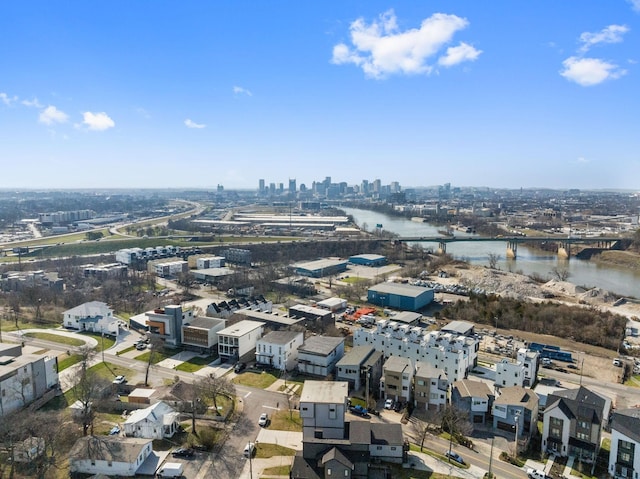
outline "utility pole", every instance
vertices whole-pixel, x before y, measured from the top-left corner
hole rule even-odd
[[[515,416],[514,414],[515,424],[515,454],[514,456],[516,460],[518,456],[518,441],[519,423],[520,411],[516,411]]]
[[[491,473],[492,465],[493,452],[495,436],[496,435],[492,436],[491,446],[489,459],[488,472],[488,479],[493,479],[492,472]]]

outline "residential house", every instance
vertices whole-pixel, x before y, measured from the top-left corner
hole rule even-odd
[[[608,420],[611,403],[610,399],[604,397],[580,385],[579,388],[553,392],[555,393],[548,395],[543,418],[542,451],[548,451],[560,456],[573,456],[579,458],[583,461],[595,461],[599,452],[603,428]]]
[[[517,361],[524,366],[524,377],[523,386],[528,387],[532,387],[536,383],[538,374],[540,353],[538,352],[522,348],[517,351]]]
[[[351,389],[355,391],[360,391],[362,387],[368,383],[370,393],[379,384],[382,374],[382,368],[384,357],[382,353],[377,351],[372,346],[355,346],[341,358],[336,365],[336,372],[335,376],[337,381],[347,381]]]
[[[485,382],[476,380],[464,379],[453,383],[451,390],[451,404],[458,409],[467,413],[470,421],[474,424],[484,424],[490,415],[495,397],[494,393]]]
[[[496,369],[494,384],[496,388],[511,387],[523,387],[525,378],[525,368],[523,363],[518,362],[514,362],[507,358],[503,358],[495,365]]]
[[[383,364],[383,377],[381,383],[381,393],[386,399],[390,398],[396,401],[407,403],[411,400],[411,389],[415,373],[414,365],[412,360],[398,356],[392,356]]]
[[[416,410],[442,410],[448,403],[449,382],[446,374],[443,370],[439,369],[428,363],[417,361],[416,363],[414,381],[414,406]]]
[[[118,320],[114,315],[113,310],[105,303],[97,301],[87,302],[68,310],[63,313],[63,327],[70,328],[82,331],[90,331],[115,336],[118,334],[119,328]]]
[[[48,350],[43,353],[36,348],[23,348],[20,344],[0,343],[0,416],[7,415],[28,405],[39,399],[55,395],[59,382],[57,357],[54,355],[50,356]]]
[[[516,433],[518,440],[523,438],[527,440],[537,432],[538,408],[538,397],[532,390],[517,386],[501,388],[500,396],[495,399],[493,405],[493,428]]]
[[[189,349],[193,349],[209,353],[217,350],[218,342],[218,336],[217,332],[225,328],[227,321],[223,319],[198,316],[182,324],[182,345]]]
[[[300,400],[300,415],[303,422],[303,450],[295,455],[290,475],[291,479],[312,479],[340,477],[358,479],[370,478],[369,464],[376,461],[402,462],[408,448],[404,441],[400,424],[373,423],[363,420],[346,421],[348,386],[346,382],[305,381]]]
[[[258,340],[256,344],[256,363],[280,370],[290,371],[296,368],[298,357],[298,348],[304,343],[304,333],[291,331],[272,331]]]
[[[127,437],[132,437],[154,439],[160,439],[171,438],[180,429],[179,418],[179,413],[163,401],[160,401],[148,407],[132,411],[124,423],[123,428]]]
[[[613,413],[611,423],[611,440],[609,462],[609,474],[615,478],[636,479],[640,478],[640,409],[635,408],[616,411]]]
[[[112,436],[85,436],[77,440],[70,452],[70,473],[95,474],[103,474],[109,476],[134,476],[146,460],[153,452],[151,439],[127,438]]]
[[[180,346],[182,338],[182,325],[185,323],[191,323],[195,317],[192,309],[183,310],[181,305],[169,305],[145,313],[146,321],[149,331],[152,335],[161,339],[170,347],[175,347]]]
[[[302,346],[298,347],[298,371],[302,373],[307,374],[324,377],[334,372],[336,364],[344,355],[344,337],[336,337],[317,335],[306,339]]]
[[[264,329],[265,323],[256,321],[247,320],[243,320],[218,331],[218,351],[219,355],[222,360],[251,360],[255,357],[253,353],[256,347],[257,342],[262,336]]]

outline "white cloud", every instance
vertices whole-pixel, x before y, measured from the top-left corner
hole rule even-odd
[[[248,96],[252,96],[252,92],[242,87],[238,86],[234,86],[233,89],[233,93],[236,94],[244,94]]]
[[[450,42],[456,32],[467,27],[469,23],[466,19],[453,15],[437,13],[422,21],[420,28],[408,29],[404,31],[399,30],[394,10],[389,10],[368,25],[361,17],[350,24],[351,47],[344,43],[334,45],[331,63],[337,64],[353,64],[362,68],[366,76],[374,78],[382,78],[391,74],[429,74],[434,68],[427,61],[437,54],[443,46]],[[443,65],[450,66],[462,61],[475,60],[481,52],[466,44],[461,44],[449,54],[449,50],[442,58]]]
[[[16,96],[11,97],[7,94],[3,92],[0,92],[0,101],[6,105],[9,106],[18,100],[18,97]]]
[[[86,126],[89,130],[98,131],[102,131],[115,127],[115,122],[104,112],[83,112],[83,120],[82,124]]]
[[[637,12],[640,12],[640,0],[628,0],[628,1],[631,5],[633,10]]]
[[[573,56],[563,61],[564,69],[560,71],[560,75],[564,77],[568,80],[577,83],[582,86],[591,86],[599,84],[607,80],[621,78],[627,71],[620,68],[615,64],[600,59],[592,58],[581,58]]]
[[[35,98],[32,100],[24,100],[21,102],[23,106],[38,108],[44,108],[44,106],[39,102],[37,98],[33,97]]]
[[[447,48],[446,53],[438,59],[438,64],[447,67],[453,66],[465,61],[475,61],[478,57],[483,52],[466,43],[462,42],[458,46]]]
[[[593,46],[602,43],[619,43],[623,41],[623,35],[629,31],[628,27],[624,25],[618,25],[612,24],[597,32],[585,32],[580,35],[580,41],[582,45],[579,50],[581,52],[586,52]]]
[[[198,129],[202,129],[206,127],[206,125],[204,124],[199,124],[195,122],[190,119],[186,119],[184,122],[185,125],[189,128]]]
[[[575,163],[580,164],[586,164],[590,162],[590,160],[589,160],[584,157],[578,157],[575,161]]]
[[[68,115],[62,111],[57,109],[55,106],[50,105],[39,113],[39,122],[49,125],[56,123],[65,123],[68,119]]]

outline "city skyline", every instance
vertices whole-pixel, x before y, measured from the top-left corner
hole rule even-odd
[[[296,178],[297,186],[323,180],[327,172],[351,185],[378,178],[407,188],[451,183],[463,187],[640,190],[640,144],[636,111],[640,102],[637,60],[640,0],[587,1],[576,4],[545,1],[524,5],[500,0],[489,4],[458,0],[453,2],[293,2],[265,3],[242,1],[226,4],[196,2],[184,5],[167,2],[105,2],[68,4],[40,1],[6,4],[0,23],[0,155],[4,159],[0,188],[195,188],[256,189],[259,179],[278,184]]]

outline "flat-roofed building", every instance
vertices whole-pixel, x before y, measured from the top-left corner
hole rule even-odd
[[[211,352],[217,350],[218,340],[217,332],[225,328],[226,324],[226,320],[222,319],[198,316],[187,322],[182,324],[182,344],[188,348],[200,350],[203,352]]]
[[[334,371],[336,363],[344,356],[344,338],[327,336],[316,335],[306,339],[302,346],[298,347],[298,369],[301,373],[325,377]]]
[[[253,355],[257,342],[262,336],[265,324],[263,322],[247,320],[243,320],[222,330],[218,331],[218,348],[219,356],[223,359],[233,359],[238,360],[246,358],[253,359]]]
[[[347,300],[342,298],[337,297],[333,297],[317,302],[316,305],[318,308],[325,309],[335,313],[335,312],[343,310],[347,308]]]
[[[449,381],[445,372],[435,367],[431,364],[418,361],[416,363],[413,388],[414,388],[414,407],[419,410],[440,410],[444,408],[448,402],[449,398]]]
[[[349,257],[349,263],[358,265],[362,265],[372,267],[384,266],[387,262],[386,256],[375,254],[360,254]]]
[[[181,305],[168,305],[163,308],[159,308],[145,313],[146,319],[146,324],[151,334],[163,340],[169,346],[175,347],[181,345],[182,335],[182,324],[191,322],[195,317],[192,309],[183,310]]]
[[[297,275],[319,278],[334,275],[346,271],[348,263],[346,260],[329,258],[294,264],[292,267]]]
[[[256,344],[256,363],[271,367],[280,370],[292,371],[296,366],[298,357],[298,348],[304,343],[304,333],[292,331],[272,331],[258,340]]]
[[[333,324],[333,313],[328,310],[301,304],[296,304],[298,305],[291,306],[288,311],[290,317],[299,318],[304,318],[307,322],[309,326],[316,326],[322,328]]]
[[[455,320],[448,323],[448,324],[441,328],[441,331],[445,333],[449,333],[466,336],[473,336],[475,331],[475,326],[472,322],[457,320]]]
[[[402,310],[413,311],[418,311],[431,303],[434,299],[434,290],[429,288],[400,283],[384,282],[369,288],[367,295],[367,302],[383,307],[390,307]]]

